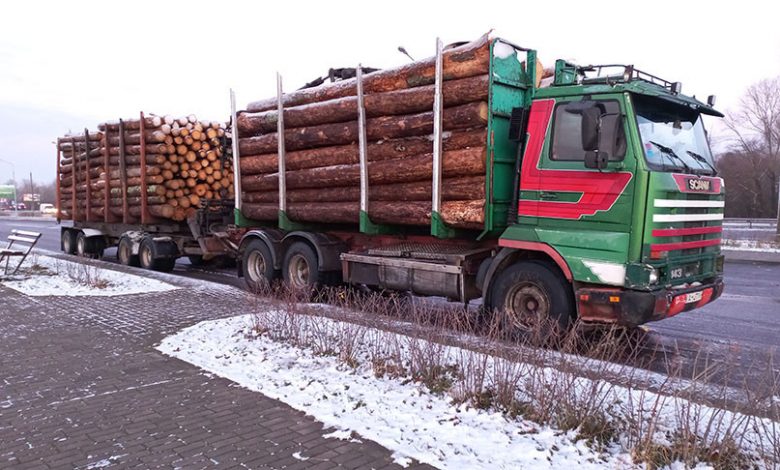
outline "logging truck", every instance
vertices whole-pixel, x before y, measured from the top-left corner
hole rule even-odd
[[[280,75],[274,98],[251,102],[239,111],[232,93],[230,129],[193,119],[147,116],[100,125],[97,132],[58,139],[57,219],[73,220],[73,227],[62,227],[63,250],[98,257],[106,246],[116,245],[119,262],[170,271],[177,257],[208,258],[232,255],[250,291],[280,280],[298,288],[337,283],[446,298],[465,303],[478,299],[511,329],[524,329],[530,321],[549,320],[565,328],[575,321],[636,325],[669,317],[714,301],[723,291],[723,258],[720,247],[724,203],[723,180],[717,176],[701,116],[722,116],[709,98],[706,103],[682,94],[680,85],[627,66],[579,66],[559,59],[552,70],[544,71],[534,51],[486,35],[476,41],[444,48],[438,40],[436,56],[388,70],[355,69],[355,77],[284,93]]]
[[[481,297],[485,307],[501,314],[509,327],[522,329],[530,319],[549,319],[564,328],[574,320],[635,326],[705,305],[721,295],[723,263],[720,247],[724,202],[722,178],[717,177],[701,116],[723,116],[714,109],[714,96],[705,103],[682,94],[680,85],[627,66],[579,66],[559,59],[550,72],[543,71],[535,52],[498,38],[483,37],[475,42],[444,48],[438,42],[436,56],[393,69],[364,73],[358,65],[355,78],[284,93],[280,75],[276,97],[251,103],[240,112],[232,99],[235,218],[234,242],[238,247],[239,272],[251,290],[280,278],[295,287],[341,283],[447,298],[465,303]]]

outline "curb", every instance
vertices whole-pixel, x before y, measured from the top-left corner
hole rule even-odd
[[[780,263],[780,253],[772,252],[725,249],[722,246],[721,251],[724,255],[726,261],[746,261],[753,262],[776,263]]]

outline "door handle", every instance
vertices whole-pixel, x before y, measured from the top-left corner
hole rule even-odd
[[[556,200],[558,199],[558,195],[557,193],[549,192],[544,192],[544,191],[540,193],[540,198],[544,200]]]

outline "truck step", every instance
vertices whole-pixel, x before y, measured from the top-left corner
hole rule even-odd
[[[371,248],[365,253],[370,256],[375,256],[399,258],[409,258],[413,259],[435,261],[447,263],[458,264],[472,255],[485,251],[485,248],[475,247],[472,245],[460,245],[441,243],[423,243],[405,242],[386,246]]]

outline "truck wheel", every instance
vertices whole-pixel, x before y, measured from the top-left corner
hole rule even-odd
[[[77,249],[76,242],[76,236],[74,231],[70,230],[65,230],[62,232],[61,239],[62,249],[64,253],[71,254],[75,254]]]
[[[127,236],[122,236],[119,241],[117,251],[117,257],[119,261],[122,265],[131,266],[140,266],[139,256],[132,253],[132,242]]]
[[[187,257],[192,267],[200,267],[205,265],[206,261],[204,260],[202,255],[189,255]]]
[[[291,287],[295,289],[302,289],[317,285],[320,281],[320,276],[318,260],[317,256],[313,249],[305,242],[295,242],[290,246],[285,255],[283,266],[283,276],[286,283]]]
[[[87,237],[83,232],[79,232],[76,237],[76,255],[93,259],[98,259],[102,258],[104,247],[104,240],[100,237]]]
[[[573,306],[572,291],[567,281],[545,263],[533,261],[523,261],[511,266],[499,274],[491,289],[491,310],[500,316],[501,325],[505,332],[515,335],[541,327],[545,333],[562,333],[568,330],[572,319]]]
[[[166,272],[172,271],[175,265],[176,257],[161,256],[159,243],[170,243],[168,242],[157,242],[150,237],[145,237],[141,242],[138,256],[141,267],[145,269]]]
[[[243,251],[242,264],[242,271],[248,290],[256,292],[269,285],[274,279],[278,278],[278,273],[274,270],[271,252],[265,242],[259,239],[255,239],[248,242]]]

